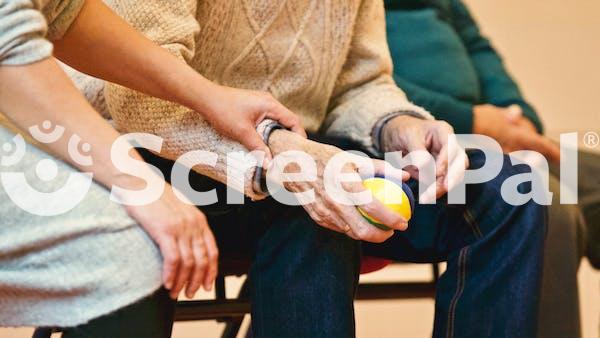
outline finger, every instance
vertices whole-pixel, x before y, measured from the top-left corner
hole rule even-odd
[[[444,183],[447,191],[449,191],[459,184],[464,178],[465,173],[468,166],[468,158],[464,151],[460,151],[453,159],[449,166],[448,174]]]
[[[210,291],[218,273],[218,263],[219,253],[215,238],[212,232],[208,227],[203,233],[204,238],[204,242],[206,247],[208,259],[208,267],[204,282],[204,288],[206,291]]]
[[[206,273],[208,262],[205,246],[204,243],[204,239],[201,237],[199,238],[192,238],[192,252],[194,259],[194,266],[187,284],[186,291],[186,298],[192,298],[203,283]],[[197,235],[201,236],[199,231]]]
[[[242,136],[237,138],[242,140],[242,144],[250,151],[256,151],[254,150],[260,151],[267,152],[269,148],[265,143],[262,137],[254,130],[249,130],[249,132],[244,132]]]
[[[419,178],[419,173],[422,168],[426,168],[430,164],[431,156],[424,154],[430,154],[426,146],[426,141],[424,137],[420,135],[414,135],[415,139],[410,141],[407,147],[407,150],[409,153],[414,152],[420,152],[415,156],[413,158],[414,160],[412,165],[409,167],[407,169],[413,179],[418,180]],[[418,136],[421,139],[416,139]]]
[[[169,290],[173,288],[175,281],[180,262],[180,257],[178,248],[175,240],[171,237],[166,237],[158,242],[161,253],[163,257],[163,275],[162,277],[165,288]]]
[[[406,171],[396,168],[387,162],[379,160],[373,160],[374,172],[375,176],[382,177],[393,180],[397,182],[402,182],[406,181],[410,178],[410,174]],[[368,173],[366,168],[362,166],[359,166],[358,169],[359,174],[364,178]]]
[[[357,206],[377,222],[385,225],[390,228],[402,231],[406,230],[408,226],[407,220],[399,214],[386,207],[382,202],[373,197],[372,197],[370,202],[358,205]],[[359,193],[367,190],[360,182],[359,182],[347,182],[347,190],[352,193]]]
[[[457,184],[457,180],[460,181],[464,175],[465,171],[467,167],[468,159],[464,150],[457,142],[453,142],[455,146],[452,147],[448,147],[448,164],[447,173],[445,178],[444,183],[446,190],[449,190]]]
[[[446,179],[448,172],[448,146],[449,145],[445,144],[437,155],[436,158],[436,180],[431,186],[427,188],[427,190],[432,189],[435,185],[435,193],[436,197],[441,196],[447,192],[444,183]]]
[[[302,125],[300,118],[295,114],[280,103],[275,104],[273,110],[267,112],[266,117],[275,120],[288,129],[306,138],[307,135]]]
[[[437,193],[438,188],[437,187],[437,179],[436,182],[435,182],[428,187],[421,193],[419,195],[419,204],[430,204],[435,202],[438,196]]]
[[[237,138],[243,140],[243,144],[249,151],[254,152],[253,155],[255,155],[256,163],[260,164],[262,160],[262,168],[268,168],[272,160],[272,154],[269,147],[265,144],[262,137],[254,130],[249,133],[243,137]]]
[[[171,290],[170,295],[175,300],[179,294],[188,280],[193,269],[195,260],[193,254],[191,247],[192,246],[191,239],[188,237],[179,239],[177,243],[181,257],[181,262],[180,266],[174,286]]]
[[[553,162],[560,162],[560,149],[557,145],[547,138],[541,135],[535,134],[529,134],[524,140],[524,147],[538,152],[545,156],[549,160]]]
[[[344,206],[342,210],[340,211],[342,219],[351,227],[351,232],[354,236],[353,238],[375,243],[380,243],[386,240],[394,234],[393,230],[383,230],[367,222],[355,207],[348,206]]]
[[[337,232],[346,233],[350,228],[348,224],[340,217],[335,213],[339,209],[339,205],[330,199],[327,198],[318,203],[314,203],[312,207],[312,211],[316,214],[319,220],[319,224],[324,226]]]

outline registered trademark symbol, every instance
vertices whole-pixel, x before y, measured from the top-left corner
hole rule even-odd
[[[584,144],[589,148],[593,148],[597,147],[600,143],[600,136],[595,132],[590,131],[584,134],[583,139]]]

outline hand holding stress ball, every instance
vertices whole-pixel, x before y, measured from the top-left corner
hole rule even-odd
[[[386,207],[402,216],[407,222],[411,218],[414,206],[414,198],[411,190],[406,184],[397,182],[380,177],[373,177],[362,181],[365,188],[371,192],[375,198],[383,203]],[[375,226],[386,231],[391,229],[380,222],[375,218],[370,216],[359,207],[358,208],[359,211],[365,219]]]

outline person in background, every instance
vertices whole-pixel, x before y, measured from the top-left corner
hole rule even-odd
[[[96,76],[187,106],[223,133],[253,149],[265,149],[266,145],[254,127],[265,118],[273,119],[304,136],[297,117],[271,97],[263,93],[228,88],[214,84],[138,33],[98,0],[0,0],[0,110],[10,121],[2,120],[0,127],[0,169],[2,175],[22,173],[32,187],[18,186],[16,180],[2,178],[0,195],[0,326],[63,326],[65,337],[135,337],[170,338],[175,299],[182,289],[189,298],[202,286],[209,291],[216,276],[218,250],[205,216],[185,199],[181,200],[168,183],[155,202],[138,205],[134,197],[125,192],[117,192],[115,196],[127,202],[125,206],[112,202],[107,189],[115,185],[122,189],[139,190],[144,188],[145,182],[121,171],[111,159],[111,149],[119,135],[89,104],[58,65],[52,53],[65,62]],[[59,192],[79,170],[92,174],[95,181],[80,203],[68,211],[54,215],[61,200],[41,202],[38,192]],[[82,161],[71,155],[71,140],[81,140],[90,161]],[[147,166],[141,164],[135,171],[155,185],[165,182]],[[238,110],[220,109],[219,97],[225,96],[244,105]],[[36,203],[36,213],[30,213],[14,202],[15,187],[18,200]],[[87,43],[102,49],[102,53],[81,56]],[[43,148],[24,143],[29,129],[34,141],[43,142]],[[133,151],[128,154],[142,163],[139,153]],[[41,134],[59,136],[50,141]],[[232,123],[239,127],[232,131]]]
[[[385,0],[388,42],[394,65],[393,77],[398,86],[406,92],[410,100],[432,112],[436,117],[451,124],[457,133],[487,135],[497,140],[505,152],[527,149],[541,152],[551,163],[551,176],[550,186],[554,196],[549,216],[549,227],[545,248],[544,271],[538,337],[574,337],[580,335],[578,296],[576,275],[581,255],[584,251],[596,267],[600,267],[600,252],[597,248],[600,228],[600,181],[594,176],[600,168],[600,157],[580,151],[579,206],[560,204],[557,168],[560,154],[558,146],[543,135],[543,126],[535,110],[526,100],[504,66],[500,57],[489,41],[481,35],[479,28],[462,0]],[[586,247],[584,223],[590,234]]]

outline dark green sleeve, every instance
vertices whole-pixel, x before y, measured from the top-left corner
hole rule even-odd
[[[426,109],[434,115],[437,119],[446,121],[453,126],[456,133],[461,134],[468,134],[472,133],[473,115],[472,111],[473,105],[460,101],[451,96],[424,88],[412,82],[405,80],[397,74],[392,74],[396,83],[407,95],[410,101]]]
[[[508,73],[503,64],[502,59],[491,44],[490,41],[481,35],[479,28],[466,6],[459,0],[451,0],[452,6],[452,20],[454,27],[462,40],[468,51],[478,74],[482,92],[482,98],[484,102],[498,106],[505,107],[514,104],[521,105],[524,115],[532,121],[540,133],[543,132],[543,126],[533,107],[525,101],[516,83]]]

